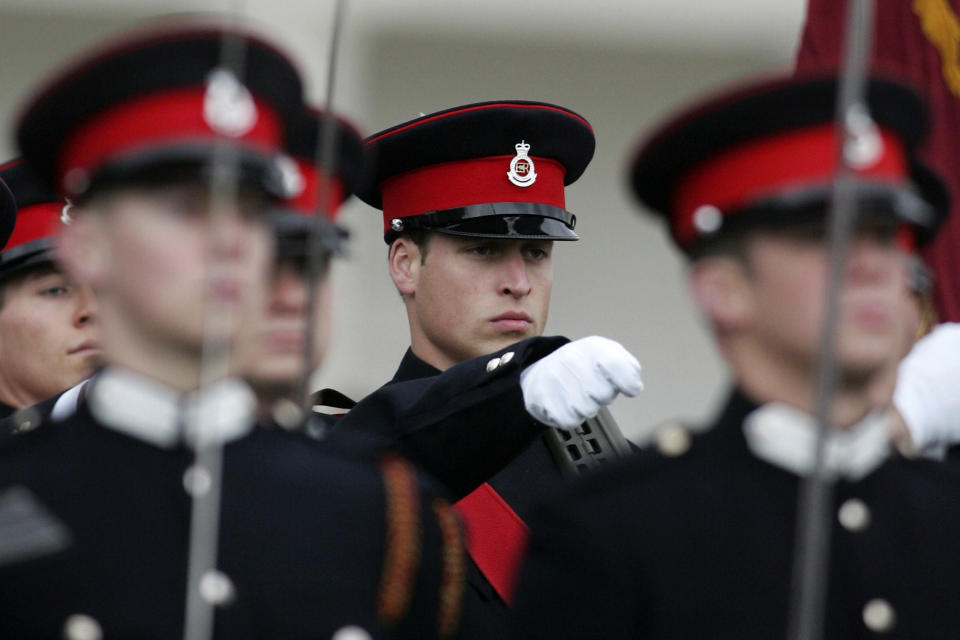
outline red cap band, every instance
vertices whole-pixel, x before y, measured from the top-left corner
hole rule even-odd
[[[430,212],[479,204],[502,202],[535,202],[565,208],[564,191],[565,167],[558,161],[541,157],[531,157],[537,177],[531,186],[522,187],[514,185],[508,178],[512,154],[454,161],[427,166],[388,178],[380,185],[384,218],[384,232],[388,230],[391,219],[415,216]]]
[[[299,195],[286,201],[285,204],[291,208],[292,212],[304,215],[314,215],[318,212],[321,187],[327,189],[327,206],[322,210],[330,221],[335,221],[340,206],[345,198],[345,191],[342,179],[337,175],[330,181],[328,174],[312,163],[302,161],[298,157],[296,161],[297,167],[304,181],[304,188]],[[329,180],[326,184],[322,184],[324,180]]]
[[[61,226],[60,218],[66,202],[42,203],[19,208],[14,230],[3,249],[8,250],[38,239],[58,235]]]
[[[70,170],[79,169],[92,172],[116,156],[131,151],[149,149],[154,146],[167,147],[185,143],[208,142],[223,138],[222,134],[213,130],[204,117],[204,100],[206,92],[204,88],[188,88],[158,93],[132,99],[103,111],[85,122],[64,143],[57,174],[58,186],[68,194],[63,178]],[[258,116],[250,130],[241,136],[229,139],[249,147],[272,153],[282,148],[282,124],[277,113],[264,102],[253,97]]]
[[[790,186],[825,184],[832,180],[837,168],[836,130],[833,124],[824,124],[766,137],[736,146],[711,158],[685,175],[675,186],[672,206],[674,233],[680,246],[690,246],[699,235],[694,222],[694,214],[700,206],[711,205],[717,208],[725,215],[749,204],[759,198],[774,195]],[[906,178],[908,170],[904,147],[894,131],[881,130],[882,153],[873,165],[858,172],[860,175],[898,181]]]

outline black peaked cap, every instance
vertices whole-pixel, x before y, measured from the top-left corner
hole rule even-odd
[[[371,155],[372,168],[365,189],[357,194],[365,202],[376,208],[382,207],[379,185],[389,177],[425,166],[466,159],[513,154],[515,144],[524,140],[532,145],[531,155],[552,158],[563,164],[566,170],[564,184],[569,185],[580,177],[593,157],[595,146],[594,133],[587,120],[572,110],[548,103],[516,100],[499,100],[459,106],[420,117],[384,130],[369,137],[366,142]]]
[[[226,39],[239,53],[241,80],[251,93],[270,102],[285,122],[290,120],[303,105],[303,91],[299,73],[286,55],[259,37],[237,31],[228,31],[217,27],[181,24],[135,34],[110,43],[63,70],[28,102],[19,119],[16,136],[20,150],[44,181],[55,187],[58,155],[66,139],[89,119],[106,109],[133,98],[180,88],[204,86],[211,71],[221,65],[223,45]]]
[[[666,122],[642,143],[630,166],[630,185],[636,197],[656,214],[672,222],[672,202],[679,182],[703,162],[739,144],[811,126],[830,124],[835,120],[837,77],[818,75],[782,77],[757,81],[709,97]],[[910,165],[910,177],[921,196],[933,210],[933,218],[928,226],[934,229],[943,220],[948,202],[947,190],[937,176],[917,162],[914,151],[926,132],[928,115],[925,103],[913,90],[895,81],[879,77],[870,77],[867,84],[867,107],[873,120],[882,128],[893,131],[903,145]]]

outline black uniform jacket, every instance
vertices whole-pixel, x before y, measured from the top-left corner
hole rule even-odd
[[[392,380],[359,403],[335,427],[333,432],[374,427],[394,443],[398,451],[430,472],[458,498],[462,497],[487,481],[520,517],[526,521],[538,496],[562,481],[560,472],[542,436],[545,427],[528,415],[524,407],[519,378],[523,369],[567,342],[565,338],[529,338],[495,353],[461,363],[441,373],[408,350]],[[473,561],[469,566],[464,637],[490,639],[511,637],[511,611]],[[512,353],[506,363],[490,368],[489,362],[502,362],[506,353]]]
[[[740,393],[734,393],[712,429],[694,438],[688,451],[672,458],[650,451],[583,479],[546,502],[534,517],[529,553],[518,584],[516,608],[522,626],[516,637],[618,640],[630,638],[710,639],[785,638],[799,483],[798,477],[753,455],[742,430],[743,419],[756,407]],[[824,638],[831,640],[868,638],[941,639],[960,638],[960,479],[949,465],[890,458],[858,481],[838,480],[832,499],[830,568]],[[842,525],[837,513],[854,499],[861,501],[856,526]]]
[[[454,498],[461,498],[521,457],[526,462],[518,476],[501,484],[494,478],[491,482],[515,509],[513,498],[519,498],[541,483],[543,474],[559,476],[546,445],[538,437],[546,428],[526,413],[519,381],[523,369],[569,341],[565,337],[528,338],[492,354],[463,362],[442,372],[421,360],[408,350],[392,380],[365,398],[334,424],[333,440],[339,430],[371,429],[391,442],[398,451],[430,472],[450,490]],[[490,368],[490,361],[502,362],[505,353],[513,353],[506,363]]]
[[[235,587],[232,602],[218,609],[215,620],[216,638],[327,639],[343,626],[358,625],[377,638],[447,638],[457,626],[463,588],[464,560],[456,519],[441,502],[422,490],[410,466],[398,459],[363,463],[302,435],[257,428],[225,445],[218,564]],[[184,472],[193,461],[193,453],[180,443],[166,449],[99,424],[85,403],[74,415],[51,428],[40,428],[0,443],[0,500],[14,490],[66,528],[71,542],[67,548],[18,561],[5,558],[0,570],[0,638],[63,638],[66,621],[77,613],[97,620],[105,638],[178,639],[183,635],[190,500],[184,489]]]

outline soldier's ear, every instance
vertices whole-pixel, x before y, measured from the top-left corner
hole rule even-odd
[[[97,228],[101,223],[101,216],[95,213],[76,210],[72,216],[72,221],[61,229],[56,246],[56,253],[58,261],[67,273],[78,282],[88,284],[96,290],[102,284],[109,262],[107,253],[110,248]]]
[[[727,333],[749,327],[753,319],[754,300],[746,267],[742,262],[734,258],[723,256],[701,258],[690,267],[690,287],[696,304],[718,333]]]
[[[421,264],[420,249],[412,239],[406,236],[401,236],[395,240],[391,246],[388,258],[390,274],[397,289],[402,296],[414,296]]]

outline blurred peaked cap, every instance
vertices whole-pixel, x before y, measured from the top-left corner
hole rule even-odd
[[[288,174],[293,182],[290,197],[282,201],[269,219],[276,238],[276,249],[278,257],[306,257],[313,251],[341,254],[345,251],[346,231],[334,224],[341,205],[358,187],[365,172],[363,140],[357,130],[344,119],[334,114],[329,117],[323,112],[308,108],[303,110],[287,124],[287,151],[292,159]],[[325,159],[320,157],[332,150],[331,167],[320,168]],[[322,138],[329,132],[334,133],[331,141]],[[322,219],[315,218],[318,213],[323,215]]]
[[[346,230],[324,217],[308,216],[301,213],[293,213],[288,210],[279,209],[270,212],[266,219],[274,233],[276,257],[281,258],[308,258],[313,252],[321,256],[330,254],[342,256],[346,253],[349,234]]]
[[[350,123],[335,114],[328,119],[324,113],[314,110],[303,110],[287,124],[287,151],[296,164],[297,173],[294,179],[298,182],[292,192],[292,196],[284,201],[283,206],[292,213],[312,215],[321,210],[320,199],[325,191],[328,200],[322,211],[331,221],[335,219],[341,204],[359,188],[365,172],[365,155],[362,137]],[[321,169],[323,161],[320,157],[326,150],[327,141],[320,139],[328,131],[332,131],[334,138],[332,142],[332,167]],[[331,178],[330,182],[322,182],[326,178]]]
[[[15,131],[20,150],[44,182],[67,197],[80,198],[99,184],[134,177],[157,167],[171,165],[210,165],[217,145],[230,147],[244,177],[255,180],[274,196],[285,196],[276,157],[284,150],[284,125],[302,109],[302,86],[299,73],[287,56],[260,37],[232,28],[190,23],[165,24],[161,27],[131,33],[69,63],[25,105]]]
[[[401,232],[421,228],[465,236],[575,240],[575,216],[565,209],[564,187],[579,179],[595,153],[595,138],[591,125],[581,116],[565,107],[539,102],[504,100],[459,106],[420,117],[375,134],[365,141],[372,160],[367,185],[357,195],[371,206],[383,210],[385,239],[390,242]]]
[[[811,211],[823,218],[837,167],[837,134],[835,126],[837,76],[820,74],[815,76],[783,76],[754,82],[709,98],[685,110],[655,130],[640,147],[630,166],[630,184],[639,201],[668,222],[674,242],[685,251],[708,241],[719,229],[740,224],[790,224],[795,213],[797,222],[810,219]],[[904,85],[879,77],[870,77],[867,86],[867,107],[874,126],[868,126],[858,148],[858,194],[862,208],[866,203],[875,212],[901,218],[928,238],[945,216],[946,191],[939,179],[915,160],[914,150],[926,131],[927,108],[918,95]]]
[[[3,225],[10,225],[12,233],[7,233],[7,239],[0,254],[0,276],[31,266],[53,262],[52,243],[61,228],[61,220],[68,203],[59,197],[40,180],[30,166],[21,159],[15,159],[0,165],[0,177],[12,196],[12,200],[0,206]]]

